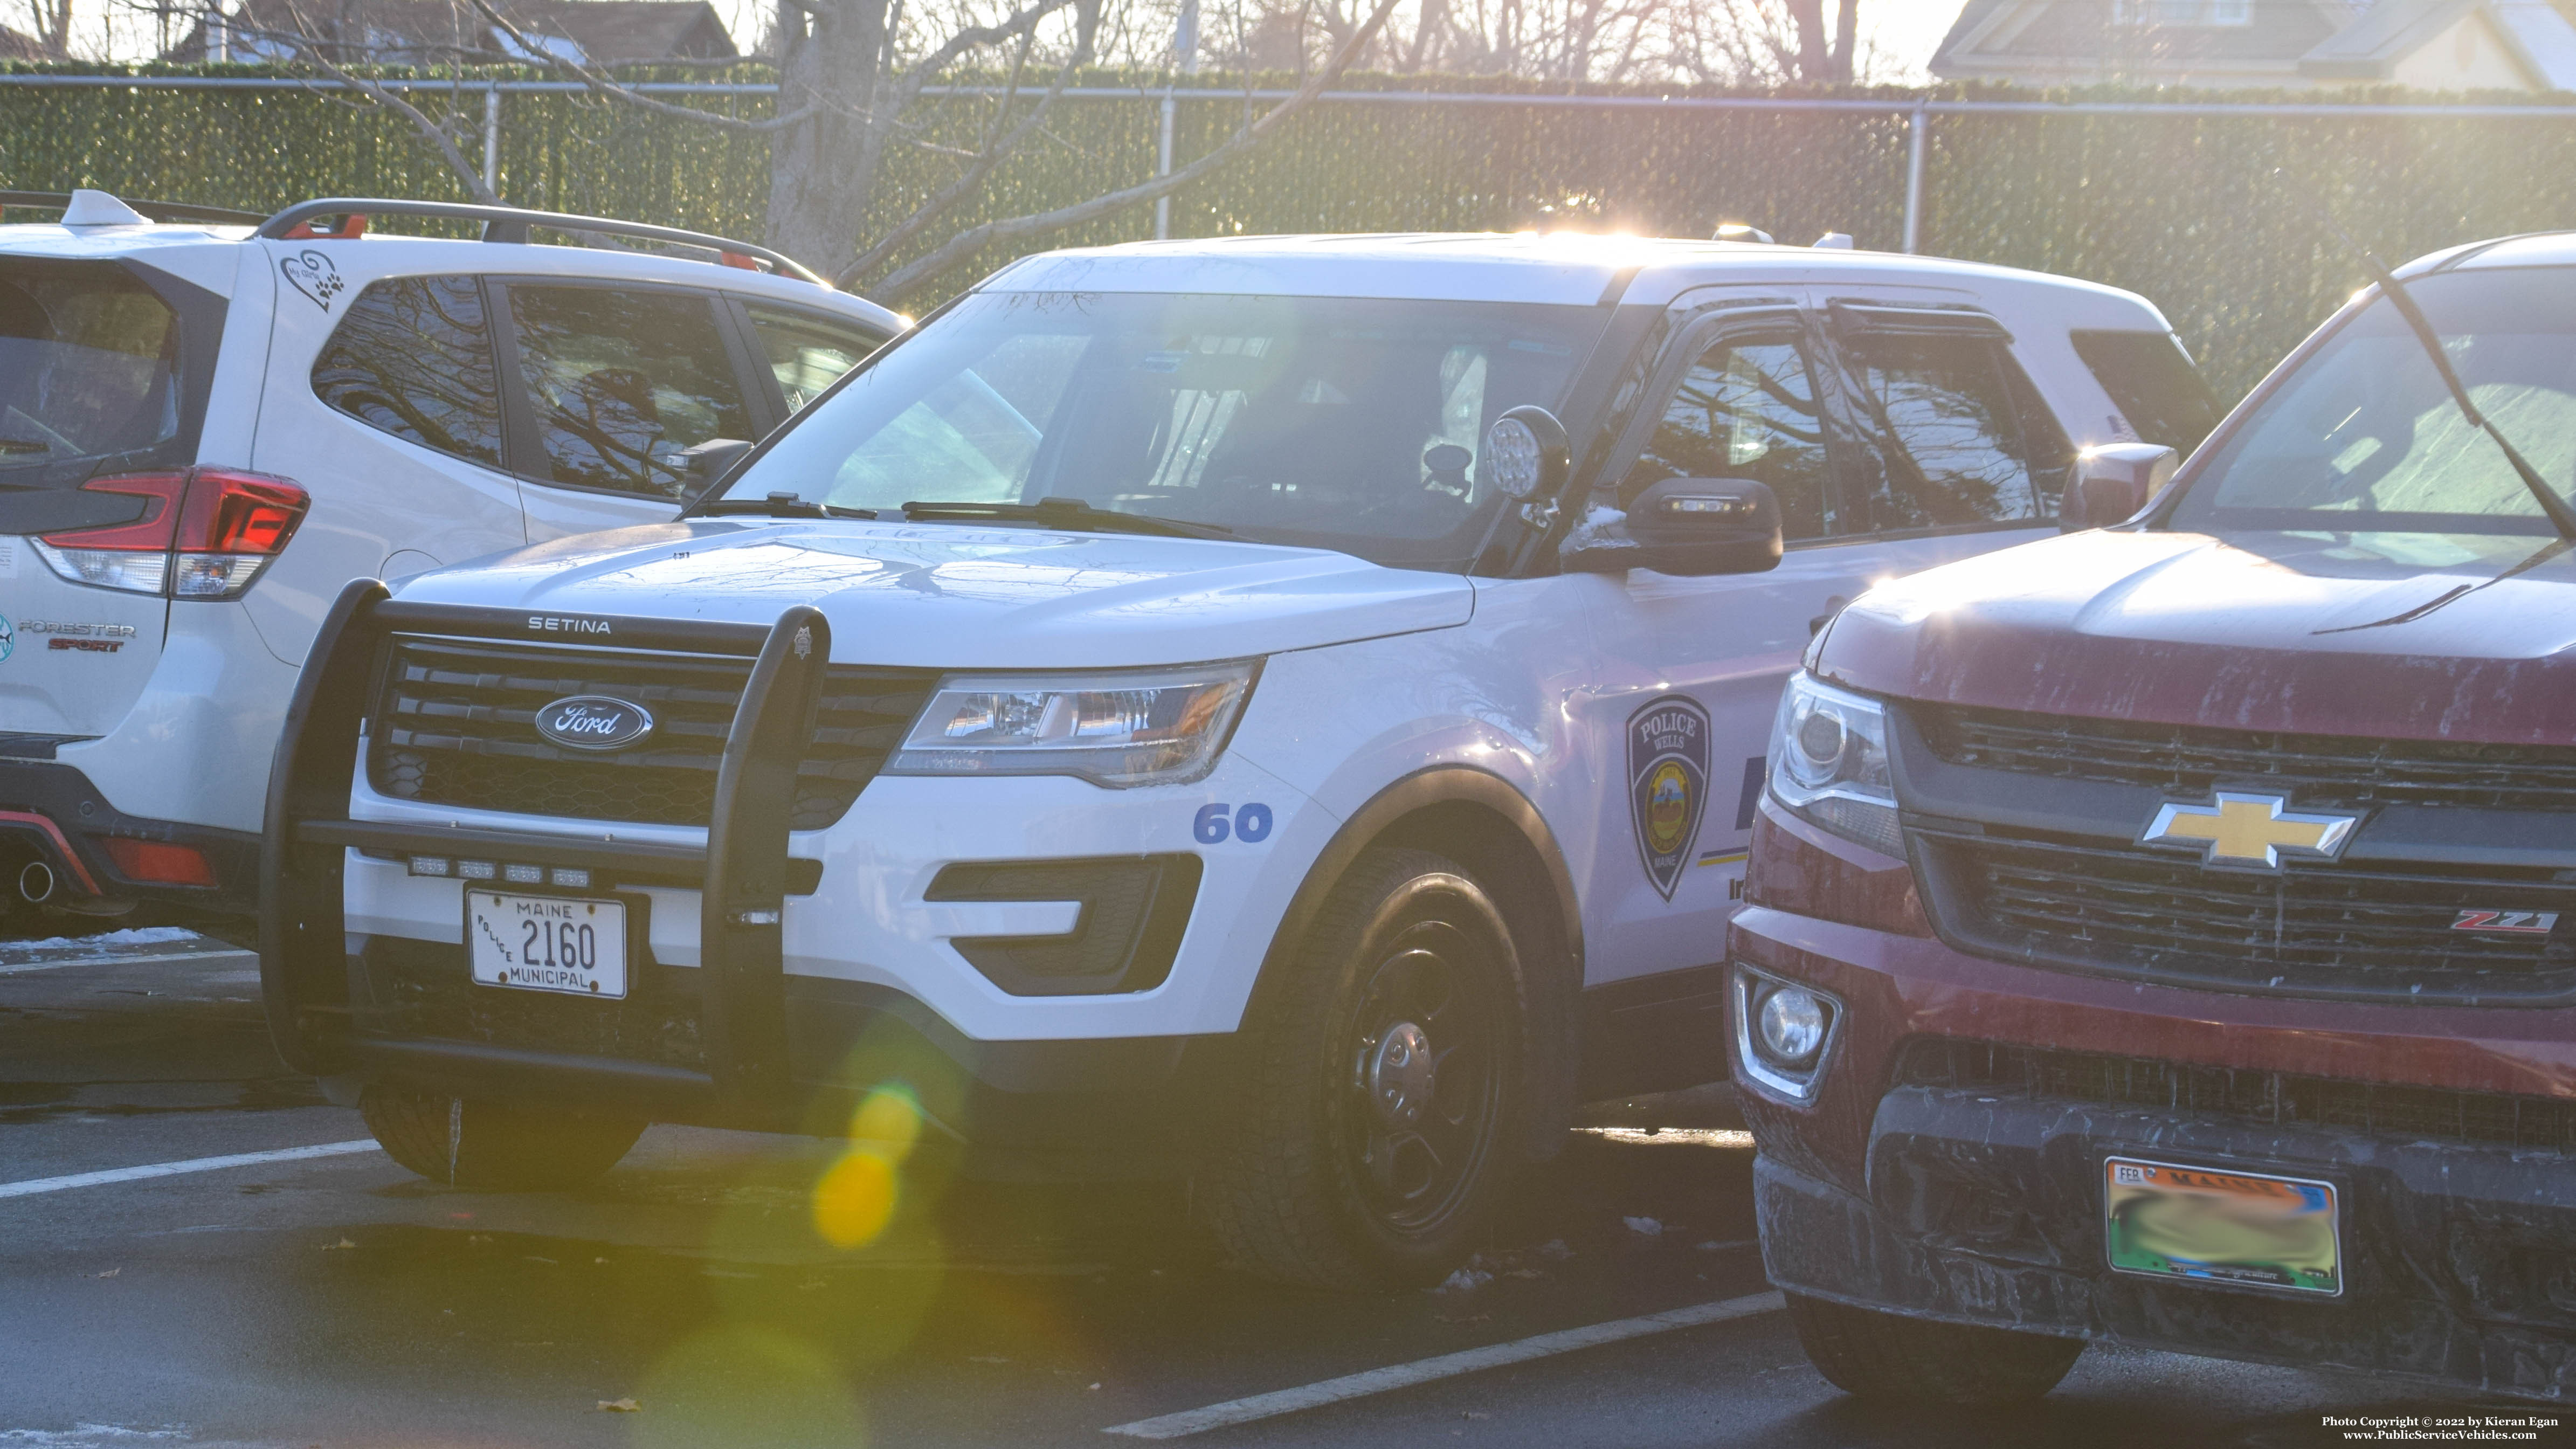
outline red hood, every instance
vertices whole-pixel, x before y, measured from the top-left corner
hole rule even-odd
[[[1818,652],[1818,672],[1855,688],[1889,695],[2014,710],[2256,730],[2513,744],[2576,744],[2576,554],[2532,537],[2449,539],[2407,536],[2394,559],[2339,541],[2268,533],[2221,538],[2191,533],[2097,531],[2048,540],[1927,571],[1870,591],[1838,616]]]

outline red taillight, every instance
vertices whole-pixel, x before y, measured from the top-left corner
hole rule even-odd
[[[182,552],[275,554],[283,548],[309,506],[309,495],[300,487],[277,477],[199,469],[188,491],[177,530],[176,547]]]
[[[88,481],[82,491],[132,495],[150,499],[142,516],[132,522],[44,535],[37,541],[38,551],[64,578],[105,587],[184,598],[232,598],[244,591],[268,561],[284,548],[311,504],[305,489],[285,479],[226,469],[196,468],[183,473],[118,475]]]
[[[100,841],[118,872],[131,881],[212,887],[219,884],[210,864],[196,848],[177,844],[113,837]]]

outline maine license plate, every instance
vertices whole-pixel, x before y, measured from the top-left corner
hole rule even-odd
[[[2110,1266],[2122,1271],[2335,1295],[2341,1292],[2337,1194],[2333,1184],[2268,1175],[2111,1157],[2105,1164],[2105,1211]]]
[[[614,999],[628,995],[625,904],[615,901],[508,894],[469,888],[466,894],[466,922],[472,980],[482,984]]]

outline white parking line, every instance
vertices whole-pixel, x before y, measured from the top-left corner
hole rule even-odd
[[[284,1149],[199,1158],[53,1177],[0,1183],[0,1198],[16,1197],[151,1178],[220,1170],[229,1168],[376,1151],[379,1145],[371,1138]]]
[[[1316,1383],[1110,1427],[1103,1432],[1150,1439],[1169,1439],[1327,1405],[1441,1379],[1664,1332],[1782,1310],[1783,1295],[1773,1291],[1551,1333],[1321,1381]]]

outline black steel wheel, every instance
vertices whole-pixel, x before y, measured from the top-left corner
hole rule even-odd
[[[1193,1188],[1194,1205],[1237,1265],[1280,1281],[1339,1290],[1437,1283],[1474,1251],[1515,1170],[1528,1026],[1522,965],[1508,926],[1480,883],[1454,861],[1422,849],[1376,848],[1363,853],[1331,891],[1296,952],[1277,963],[1239,1037],[1240,1052]]]

